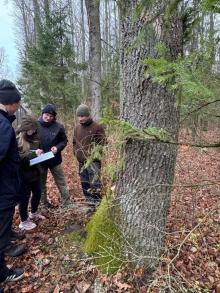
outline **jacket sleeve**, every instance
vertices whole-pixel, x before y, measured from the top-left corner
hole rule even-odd
[[[12,135],[12,131],[13,131],[10,126],[4,123],[1,123],[0,128],[0,158],[0,162],[6,157],[8,150],[10,146]]]
[[[36,154],[35,152],[29,152],[31,151],[27,152],[23,152],[19,151],[19,155],[21,159],[21,161],[25,162],[30,160],[38,156]]]
[[[60,142],[56,145],[58,152],[63,150],[66,146],[68,142],[67,136],[66,135],[65,130],[63,125],[62,124],[59,132],[59,140]]]
[[[95,139],[96,144],[103,145],[107,144],[106,143],[106,139],[105,132],[103,125],[99,125],[96,132]]]

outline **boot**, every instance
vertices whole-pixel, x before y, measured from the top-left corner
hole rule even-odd
[[[9,247],[8,245],[4,251],[4,253],[6,256],[10,256],[14,257],[19,256],[25,252],[25,246],[23,245],[16,245],[10,244]]]
[[[23,233],[19,233],[12,230],[11,233],[10,237],[10,241],[23,240],[25,238],[25,234]]]

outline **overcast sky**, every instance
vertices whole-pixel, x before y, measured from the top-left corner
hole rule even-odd
[[[10,0],[9,0],[7,5],[6,2],[8,2],[4,0],[0,0],[0,47],[4,47],[7,59],[7,65],[9,68],[9,72],[6,78],[8,78],[14,81],[16,81],[15,80],[17,76],[17,70],[16,70],[18,62],[18,58],[17,53],[15,39],[14,27],[13,10],[12,5]]]

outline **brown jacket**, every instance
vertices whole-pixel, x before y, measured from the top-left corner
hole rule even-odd
[[[39,164],[32,166],[30,166],[30,160],[36,157],[35,149],[36,150],[40,148],[40,144],[39,139],[37,134],[34,134],[32,137],[28,138],[29,137],[26,138],[30,145],[30,151],[26,152],[22,152],[19,148],[19,154],[21,161],[21,172],[25,181],[32,182],[39,180],[40,180],[40,168]]]
[[[102,145],[105,144],[105,134],[104,127],[91,119],[90,119],[84,124],[80,124],[76,126],[74,130],[73,141],[73,147],[74,153],[79,163],[84,163],[90,155],[93,147],[98,144]]]

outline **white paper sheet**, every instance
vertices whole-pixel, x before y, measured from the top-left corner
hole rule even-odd
[[[45,153],[31,160],[30,161],[30,166],[32,166],[36,164],[38,164],[42,162],[50,159],[54,157],[54,155],[52,151]]]

